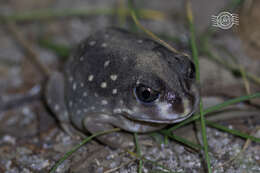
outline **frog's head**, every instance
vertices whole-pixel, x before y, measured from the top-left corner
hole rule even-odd
[[[153,52],[145,52],[142,54],[138,55],[136,64],[134,68],[136,73],[130,75],[132,75],[133,82],[129,88],[128,98],[126,102],[128,110],[132,110],[126,113],[126,116],[131,119],[145,122],[158,123],[163,123],[167,124],[179,122],[191,116],[197,109],[200,96],[198,88],[195,81],[195,68],[193,62],[186,56],[173,53],[162,47],[160,47],[153,50]]]

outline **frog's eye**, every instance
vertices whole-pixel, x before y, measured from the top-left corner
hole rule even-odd
[[[159,92],[154,90],[149,87],[146,86],[142,84],[139,84],[139,85],[135,87],[134,91],[136,98],[140,101],[144,103],[149,103],[153,102],[157,99],[158,99],[160,94]]]

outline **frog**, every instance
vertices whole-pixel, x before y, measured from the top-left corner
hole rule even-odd
[[[195,79],[195,67],[193,62],[188,55],[181,53],[171,51],[166,47],[154,40],[126,30],[118,28],[107,28],[97,31],[85,39],[72,51],[71,55],[65,64],[62,72],[53,72],[49,79],[45,92],[47,103],[51,110],[56,116],[62,127],[69,135],[82,134],[94,134],[98,132],[105,131],[115,128],[119,128],[122,130],[97,137],[98,141],[113,148],[123,148],[130,147],[134,145],[132,133],[144,134],[162,129],[171,124],[180,122],[188,118],[196,111],[200,97],[198,86]]]

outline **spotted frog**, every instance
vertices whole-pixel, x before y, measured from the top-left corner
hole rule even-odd
[[[47,103],[56,116],[65,131],[72,135],[78,132],[89,133],[93,134],[97,132],[108,130],[117,127],[123,130],[98,137],[98,140],[112,148],[125,147],[133,146],[132,134],[126,132],[133,132],[144,133],[158,130],[163,128],[169,124],[176,123],[185,120],[193,114],[198,104],[199,96],[198,88],[195,83],[194,72],[195,71],[193,62],[185,55],[172,52],[165,47],[150,39],[139,36],[121,29],[109,28],[97,32],[82,42],[67,61],[64,68],[64,73],[56,72],[51,75],[46,90]]]

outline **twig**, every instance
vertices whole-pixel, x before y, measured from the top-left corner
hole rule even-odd
[[[40,9],[36,11],[23,12],[19,13],[15,13],[11,15],[3,16],[0,15],[0,23],[3,22],[7,21],[11,22],[22,22],[47,20],[52,19],[58,18],[73,17],[83,17],[97,15],[115,15],[117,12],[117,10],[113,9],[106,8],[102,9],[86,9],[82,8],[80,9]],[[147,9],[143,9],[141,10],[140,11],[140,15],[142,18],[158,20],[162,20],[168,17],[162,12],[154,10]],[[125,16],[130,16],[130,10],[126,8],[122,8],[124,9],[121,9],[122,14],[127,15]]]
[[[188,56],[187,54],[179,52],[179,51],[170,45],[166,42],[161,39],[153,33],[143,26],[142,25],[137,18],[135,11],[135,10],[132,9],[131,11],[131,15],[135,23],[138,27],[139,28],[143,31],[155,41],[159,43],[160,44],[161,44],[173,52],[177,54],[182,54],[186,56]]]
[[[124,11],[123,9],[125,9],[125,1],[123,0],[117,0],[117,8],[116,6],[117,11],[117,15],[119,26],[124,26],[126,22],[126,19],[127,15]]]
[[[237,159],[240,155],[244,153],[247,148],[248,148],[251,143],[251,140],[248,138],[245,143],[241,151],[233,157],[227,161],[220,165],[214,168],[214,169],[218,169],[219,167],[223,167],[227,165]]]
[[[32,46],[29,42],[29,41],[25,39],[25,38],[21,33],[17,27],[15,23],[11,22],[6,22],[7,26],[9,30],[12,34],[16,40],[21,46],[24,50],[26,52],[27,56],[25,56],[30,62],[36,66],[43,75],[45,77],[49,77],[50,73],[48,68],[42,63],[40,61],[32,47]]]
[[[246,73],[245,68],[241,65],[237,65],[241,68],[238,69],[240,69],[240,73],[241,73],[245,88],[247,94],[250,94],[251,93],[250,86],[248,79],[246,75]]]

